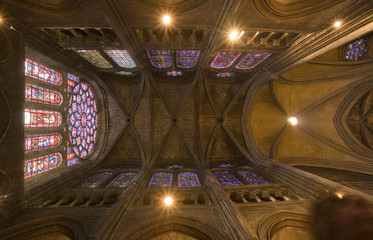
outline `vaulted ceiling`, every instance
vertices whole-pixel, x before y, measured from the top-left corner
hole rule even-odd
[[[352,64],[345,64],[338,54],[342,45],[367,32],[362,29],[351,36],[348,26],[338,30],[331,27],[337,16],[353,19],[365,9],[369,1],[349,0],[342,1],[334,0],[250,0],[246,1],[234,0],[104,0],[100,1],[78,0],[5,0],[2,10],[16,18],[25,29],[29,29],[29,38],[38,38],[52,46],[66,58],[79,63],[78,69],[83,69],[93,72],[99,79],[108,96],[106,102],[112,114],[108,121],[109,133],[117,136],[108,145],[107,155],[100,164],[105,167],[120,166],[140,167],[146,164],[157,166],[180,165],[192,167],[209,166],[224,162],[251,163],[265,162],[270,159],[290,165],[299,165],[348,168],[363,172],[365,167],[371,165],[371,159],[368,155],[372,145],[371,135],[363,135],[365,145],[355,150],[340,137],[340,131],[350,131],[359,127],[353,121],[360,114],[338,109],[354,87],[367,81],[360,76],[345,78],[356,66]],[[96,67],[77,54],[76,49],[96,50],[115,49],[127,49],[137,67],[128,69],[114,65],[109,69]],[[175,53],[172,53],[172,66],[167,68],[153,67],[145,50],[181,50],[201,50],[196,66],[189,69],[181,69],[175,65]],[[233,65],[224,69],[211,68],[211,63],[219,51],[244,53]],[[260,64],[248,70],[236,69],[236,64],[250,52],[273,54]],[[233,28],[244,32],[240,38],[233,42],[228,40],[229,33]],[[172,24],[166,28],[160,19],[166,12],[172,17]],[[367,94],[362,105],[367,104],[364,116],[371,112],[371,94]],[[294,128],[287,123],[288,116],[298,116],[300,124]],[[167,76],[166,71],[182,71],[182,76]],[[218,77],[217,73],[232,72],[231,77]],[[36,46],[35,41],[26,39],[31,47]],[[342,120],[337,124],[335,119],[339,113]],[[349,116],[349,127],[342,123]],[[371,66],[371,62],[367,60],[362,65]]]

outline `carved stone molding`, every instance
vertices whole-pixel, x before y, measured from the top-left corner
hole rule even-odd
[[[68,15],[72,13],[81,7],[85,0],[51,0],[53,1],[47,0],[5,0],[5,1],[30,10],[41,13],[46,14],[58,16]]]
[[[259,239],[266,240],[272,239],[273,236],[280,230],[287,227],[290,228],[301,229],[307,232],[311,232],[311,223],[310,216],[302,213],[279,211],[280,212],[268,214],[259,224],[258,229],[258,233]]]
[[[11,46],[9,42],[9,40],[3,29],[0,29],[0,50],[1,48],[0,55],[0,63],[2,63],[7,60],[10,55],[12,51]]]
[[[6,99],[1,90],[0,91],[0,117],[1,115],[0,122],[0,143],[4,137],[5,136],[10,123],[10,110],[7,102]]]
[[[11,183],[9,178],[7,174],[3,171],[0,170],[0,196],[2,196],[8,194],[10,187]]]
[[[366,157],[371,158],[373,154],[373,150],[354,136],[354,135],[350,128],[346,122],[349,114],[353,110],[351,110],[359,99],[363,98],[367,93],[373,89],[373,81],[369,80],[358,86],[347,95],[340,105],[338,109],[334,118],[334,123],[338,132],[342,138],[346,143],[349,146],[359,154]]]
[[[140,6],[157,12],[161,9],[170,9],[174,12],[183,13],[190,11],[203,5],[207,3],[210,0],[131,0],[131,1]]]
[[[254,4],[257,10],[264,16],[272,20],[278,21],[291,20],[299,18],[310,15],[315,13],[320,12],[329,8],[337,5],[341,3],[341,1],[335,0],[254,0]]]

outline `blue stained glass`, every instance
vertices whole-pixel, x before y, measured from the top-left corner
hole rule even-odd
[[[241,52],[218,52],[213,61],[211,64],[211,66],[212,68],[221,69],[230,67],[241,54]]]
[[[366,50],[366,40],[362,38],[361,38],[352,42],[347,45],[347,49],[345,57],[348,60],[355,60],[355,61],[362,57],[364,53]]]
[[[233,76],[234,73],[232,72],[224,72],[220,73],[217,73],[217,76],[220,77],[228,77]]]
[[[236,68],[242,70],[248,70],[253,68],[259,64],[271,55],[271,53],[248,53],[248,54],[244,59],[243,58],[239,64],[237,64]]]
[[[128,186],[137,175],[137,173],[131,172],[127,172],[119,175],[106,186],[106,188],[110,187],[114,187],[119,188]]]
[[[176,61],[177,67],[182,68],[191,68],[195,67],[198,60],[199,54],[200,56],[200,51],[198,50],[177,50],[176,53]]]
[[[78,163],[79,162],[79,158],[74,158],[70,160],[67,160],[67,165],[68,167]]]
[[[99,186],[110,177],[113,173],[109,172],[102,172],[104,173],[99,173],[87,179],[81,183],[78,187],[83,188],[95,188]]]
[[[213,173],[214,175],[220,183],[224,186],[230,186],[241,185],[243,184],[230,173],[226,171],[218,171]]]
[[[238,170],[237,173],[247,180],[250,184],[269,184],[270,182],[266,180],[266,179],[254,172],[252,172],[245,170]]]
[[[166,68],[171,67],[171,51],[169,50],[147,50],[147,54],[149,58],[151,63],[154,67],[161,68]]]
[[[201,185],[198,178],[197,174],[192,172],[182,172],[178,174],[178,187],[200,187]]]
[[[172,185],[172,173],[160,172],[158,173],[154,173],[152,177],[149,184],[149,187],[171,187]]]
[[[74,82],[79,83],[79,81],[80,81],[78,77],[74,76],[73,74],[67,73],[67,78],[74,81]]]
[[[167,76],[181,76],[182,74],[182,72],[178,71],[169,71],[171,72],[167,72]]]
[[[232,165],[230,164],[223,164],[219,165],[219,168],[232,168]]]

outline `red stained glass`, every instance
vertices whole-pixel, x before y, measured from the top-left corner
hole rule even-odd
[[[28,59],[25,59],[25,75],[54,85],[60,86],[62,83],[62,78],[60,74],[56,71],[45,66]]]
[[[56,133],[52,133],[50,134],[39,134],[27,136],[25,139],[25,152],[30,152],[44,149],[56,147],[61,144],[62,140],[62,136],[60,134]]]
[[[28,101],[54,105],[60,105],[62,102],[62,96],[59,92],[44,88],[26,83],[25,88],[25,100]]]
[[[24,178],[27,178],[44,172],[48,171],[57,167],[61,164],[62,160],[62,155],[59,153],[55,153],[51,154],[28,160],[25,161],[24,170]]]
[[[25,109],[25,127],[55,127],[60,126],[62,121],[62,117],[60,113],[55,111],[42,110],[34,109]]]

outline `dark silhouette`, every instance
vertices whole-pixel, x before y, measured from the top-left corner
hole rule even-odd
[[[334,196],[330,196],[317,202],[313,206],[314,227],[316,240],[373,240],[373,216],[372,205],[363,198],[356,196],[349,196],[339,197],[335,195]]]

